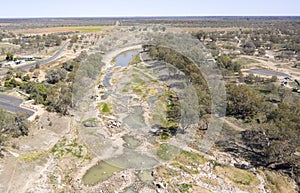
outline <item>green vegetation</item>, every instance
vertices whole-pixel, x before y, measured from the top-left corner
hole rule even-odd
[[[133,76],[133,82],[139,84],[143,84],[146,82],[144,80],[139,77],[139,75],[135,74],[131,75]]]
[[[22,112],[19,112],[15,114],[10,113],[2,109],[0,109],[0,129],[1,127],[0,134],[0,157],[4,156],[3,155],[2,152],[4,149],[5,143],[9,138],[10,137],[15,137],[15,138],[28,135],[30,125],[27,119],[27,114]]]
[[[157,155],[162,159],[166,161],[172,160],[180,153],[180,149],[174,146],[164,143],[165,144],[161,144],[157,152]]]
[[[210,113],[210,107],[211,99],[209,93],[209,89],[204,78],[201,73],[199,68],[189,59],[181,54],[171,49],[163,47],[157,46],[143,46],[144,49],[148,49],[152,58],[155,59],[161,60],[171,64],[177,68],[185,74],[191,81],[196,90],[198,97],[200,109],[199,110],[202,115],[209,113]]]
[[[77,43],[78,39],[79,39],[78,36],[79,35],[73,35],[71,38],[70,44],[71,43],[72,44]]]
[[[240,141],[244,144],[245,149],[240,147],[234,142],[235,146],[230,145],[235,149],[238,149],[239,154],[255,166],[263,166],[270,169],[281,170],[292,176],[296,176],[300,174],[300,170],[297,159],[300,159],[295,154],[300,146],[300,131],[299,96],[295,94],[294,95],[290,89],[279,88],[271,83],[275,78],[261,80],[254,77],[253,79],[256,85],[253,90],[249,85],[228,85],[227,90],[227,115],[230,115],[242,120],[249,124],[253,128],[241,132],[241,137]],[[253,84],[252,80],[247,82]],[[254,89],[258,90],[260,92],[256,92]],[[222,147],[225,149],[229,147]]]
[[[194,186],[192,184],[188,184],[184,183],[182,184],[178,184],[180,192],[191,192],[189,190]]]
[[[100,102],[97,106],[98,110],[99,108],[100,113],[109,114],[113,113],[112,112],[111,113],[112,105],[102,102]]]
[[[48,111],[62,113],[60,114],[66,115],[69,113],[69,109],[72,105],[72,98],[73,84],[77,71],[82,60],[88,56],[83,52],[76,58],[61,65],[62,67],[48,72],[46,76],[46,82],[51,84],[47,84],[44,82],[30,81],[30,77],[27,75],[23,76],[23,74],[18,72],[16,74],[12,71],[7,75],[4,83],[5,87],[14,88],[18,87],[29,95],[29,98],[34,100],[36,104],[43,104]],[[93,64],[89,65],[91,63],[86,63],[85,68],[87,73],[91,76],[95,76],[94,68],[98,66]],[[15,78],[21,78],[22,82],[16,80]],[[92,69],[88,68],[92,66]]]
[[[264,108],[264,106],[262,98],[257,95],[253,90],[246,85],[228,85],[227,90],[227,115],[231,115],[234,116],[238,118],[247,119],[252,118],[259,112]]]
[[[79,144],[77,140],[78,139],[74,139],[70,141],[66,139],[68,138],[63,137],[59,142],[52,147],[51,152],[52,153],[57,157],[55,158],[61,158],[66,155],[71,155],[74,157],[78,158],[82,158],[84,157],[83,150],[84,146]],[[88,159],[88,157],[85,157],[85,159]]]
[[[196,153],[191,152],[183,150],[181,150],[179,154],[175,157],[173,164],[175,166],[181,169],[190,174],[197,174],[199,173],[198,169],[198,165],[200,164],[204,164],[206,161],[206,159],[202,156]]]
[[[232,61],[232,58],[227,55],[222,55],[218,57],[216,63],[220,69],[221,69],[224,76],[229,75],[233,75],[231,74],[236,73],[240,72],[241,68],[241,64],[240,63],[236,61]]]
[[[204,157],[199,155],[198,154],[183,150],[169,144],[165,143],[161,144],[157,152],[157,155],[162,159],[166,161],[172,161],[172,165],[181,169],[191,174],[196,174],[199,172],[198,169],[198,165],[200,164],[204,164],[206,161]]]
[[[164,126],[169,127],[176,127],[178,122],[180,119],[181,113],[180,108],[180,104],[179,99],[175,92],[169,91],[166,93],[167,99],[167,124]]]
[[[132,65],[137,64],[141,62],[141,59],[139,54],[134,54],[136,55],[133,55],[131,60],[129,64]]]
[[[244,170],[229,166],[217,166],[215,170],[220,175],[222,175],[227,178],[231,181],[238,185],[242,190],[251,190],[251,188],[255,188],[259,183],[259,179],[252,173],[248,171]]]
[[[285,193],[287,192],[292,193],[296,193],[296,192],[293,187],[292,182],[286,177],[271,171],[264,170],[262,174],[262,172],[259,173],[266,179],[267,183],[266,188],[272,192],[275,193]]]
[[[27,120],[27,114],[22,112],[19,112],[15,114],[10,113],[2,109],[0,109],[0,124],[1,132],[0,134],[9,134],[13,136],[14,137],[16,137],[28,135],[29,122]]]
[[[33,152],[28,152],[20,155],[19,158],[19,159],[24,161],[27,162],[32,162],[39,159],[47,157],[49,153],[48,151],[31,151]]]
[[[96,118],[90,118],[86,120],[81,123],[84,124],[90,122],[98,122],[98,119]]]
[[[14,55],[10,53],[7,53],[6,60],[8,61],[12,61],[14,59]]]
[[[57,28],[62,28],[64,29],[78,31],[84,33],[91,33],[98,32],[108,27],[106,26],[68,26],[64,27],[59,27]]]

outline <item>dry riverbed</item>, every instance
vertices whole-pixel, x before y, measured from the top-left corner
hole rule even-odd
[[[234,167],[235,163],[250,164],[213,148],[207,153],[200,152],[194,142],[201,140],[201,133],[196,133],[191,130],[186,130],[187,134],[179,134],[175,137],[167,138],[153,135],[154,125],[167,125],[166,115],[168,100],[167,93],[172,92],[180,97],[188,87],[188,80],[183,78],[179,80],[174,78],[174,73],[185,76],[170,65],[155,61],[143,62],[143,57],[148,57],[142,53],[141,63],[133,65],[119,65],[110,63],[114,57],[129,50],[141,50],[141,45],[121,49],[107,54],[101,59],[105,64],[97,86],[90,101],[92,110],[87,112],[84,120],[62,117],[46,112],[34,123],[30,136],[24,137],[11,143],[11,147],[0,164],[0,177],[1,181],[0,192],[114,192],[143,192],[147,193],[156,192],[220,192],[224,193],[241,192],[265,193],[270,192],[274,186],[268,179],[272,178],[280,182],[282,191],[293,192],[294,183],[285,177],[271,172],[266,172],[258,169],[246,170],[239,169]]]

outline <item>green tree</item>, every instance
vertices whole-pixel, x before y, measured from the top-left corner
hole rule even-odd
[[[78,35],[74,35],[71,37],[71,41],[70,41],[72,44],[77,42],[78,40]]]
[[[14,55],[10,53],[7,53],[6,58],[7,61],[12,61],[14,59]]]
[[[246,85],[229,85],[227,88],[227,114],[230,115],[234,116],[237,118],[247,119],[252,118],[262,109],[264,105],[263,102],[262,98],[258,95],[250,88]]]
[[[50,87],[47,91],[47,98],[45,103],[47,107],[47,110],[57,112],[67,116],[68,112],[68,111],[72,104],[72,93],[71,89],[66,83],[60,82]]]

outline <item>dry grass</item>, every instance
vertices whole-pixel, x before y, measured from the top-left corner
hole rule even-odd
[[[25,29],[13,31],[16,33],[29,34],[44,34],[59,33],[70,32],[74,32],[91,33],[98,32],[106,28],[108,28],[108,26],[69,26],[65,27],[57,27],[43,28],[29,29]]]
[[[240,169],[230,166],[218,166],[215,168],[217,175],[222,176],[225,180],[226,183],[236,186],[242,190],[251,192],[252,193],[259,193],[259,191],[257,188],[260,182],[258,178],[252,173],[248,171]]]
[[[198,186],[193,186],[193,192],[204,193],[213,193],[211,191],[202,187]]]
[[[202,178],[201,176],[201,181],[205,183],[210,184],[213,186],[218,186],[219,185],[218,180],[214,179],[210,179],[208,178],[203,176]]]
[[[158,176],[162,177],[167,181],[174,177],[175,176],[179,175],[180,174],[176,171],[172,169],[165,166],[161,166],[156,169]]]
[[[267,182],[266,188],[270,190],[271,190],[272,193],[295,193],[297,192],[293,184],[288,178],[284,176],[272,171],[264,170],[261,174],[265,179]]]
[[[20,159],[26,162],[31,162],[41,158],[43,158],[47,156],[48,156],[49,152],[47,151],[30,151],[32,152],[28,152],[20,155],[19,158]]]
[[[213,27],[215,28],[211,27],[187,27],[185,28],[168,28],[167,30],[170,32],[175,32],[173,31],[178,32],[178,31],[191,32],[196,32],[200,31],[209,32],[219,32],[224,31],[228,32],[233,31],[239,31],[240,29],[241,28],[233,27],[223,27],[219,28]],[[248,30],[252,30],[249,28],[243,28],[243,30],[247,31]]]

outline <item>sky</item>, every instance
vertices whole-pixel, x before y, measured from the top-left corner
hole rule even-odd
[[[45,17],[108,17],[131,16],[300,16],[300,0],[25,0],[8,0],[1,5],[0,18]]]

